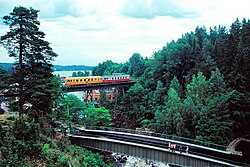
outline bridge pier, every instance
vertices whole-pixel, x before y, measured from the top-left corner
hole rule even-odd
[[[94,99],[93,90],[87,90],[83,93],[85,94],[84,100],[86,103],[87,105],[90,101],[91,102],[94,104]]]

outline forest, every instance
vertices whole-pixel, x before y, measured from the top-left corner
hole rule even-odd
[[[83,148],[70,144],[66,137],[67,131],[63,128],[55,126],[55,121],[61,121],[63,125],[69,128],[75,125],[88,126],[112,126],[126,128],[146,128],[154,132],[184,137],[219,144],[226,145],[235,138],[250,134],[250,96],[249,92],[250,36],[250,21],[246,19],[235,21],[228,30],[223,26],[214,27],[208,30],[204,27],[198,27],[192,32],[183,34],[181,38],[169,42],[160,50],[153,53],[152,57],[146,58],[135,52],[126,63],[116,63],[108,60],[93,68],[92,75],[108,75],[114,73],[120,73],[129,74],[137,83],[128,90],[125,99],[119,99],[118,107],[114,109],[113,104],[108,103],[103,96],[100,102],[101,107],[97,108],[86,104],[75,96],[64,92],[59,78],[53,75],[53,66],[52,62],[57,55],[50,46],[49,42],[45,41],[45,33],[39,30],[40,23],[37,19],[39,11],[32,8],[28,9],[20,6],[14,8],[10,14],[3,17],[4,24],[10,27],[10,31],[1,36],[1,44],[16,61],[13,65],[13,70],[10,74],[5,69],[0,69],[0,86],[7,87],[16,86],[15,89],[18,93],[18,101],[16,98],[10,99],[10,109],[19,113],[18,115],[12,115],[1,121],[0,126],[0,166],[114,166],[111,160],[97,153],[93,153]]]
[[[125,101],[122,111],[115,111],[119,117],[129,117],[132,122],[125,124],[118,121],[115,125],[120,126],[127,126],[127,128],[141,127],[148,128],[156,132],[164,133],[186,137],[225,145],[233,139],[250,133],[250,96],[249,92],[250,50],[250,24],[249,20],[244,19],[240,22],[237,18],[228,30],[223,26],[216,26],[207,30],[206,27],[197,27],[194,32],[185,33],[178,40],[167,43],[162,49],[153,53],[152,57],[144,59],[139,53],[134,53],[130,59],[125,63],[115,63],[109,60],[98,65],[93,70],[94,75],[105,75],[119,72],[129,74],[138,81],[134,86],[129,89]]]

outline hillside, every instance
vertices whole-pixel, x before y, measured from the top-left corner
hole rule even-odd
[[[67,66],[61,65],[54,65],[53,67],[54,71],[76,71],[80,70],[79,71],[91,70],[95,67],[90,66],[80,65],[65,65]],[[4,69],[5,70],[9,73],[11,73],[12,72],[12,68],[15,66],[11,63],[0,63],[0,69]]]

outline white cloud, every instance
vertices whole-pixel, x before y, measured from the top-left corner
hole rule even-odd
[[[154,52],[159,50],[168,42],[174,39],[180,38],[182,34],[195,30],[195,26],[206,26],[206,28],[217,26],[220,24],[229,27],[233,21],[238,17],[241,21],[243,17],[250,18],[250,14],[248,8],[250,4],[249,0],[228,1],[224,0],[191,0],[187,1],[183,0],[138,0],[134,1],[130,0],[76,0],[72,1],[68,0],[63,1],[59,0],[35,0],[10,0],[6,1],[0,1],[0,5],[3,10],[0,11],[0,16],[6,15],[11,12],[14,6],[22,5],[26,7],[32,7],[40,10],[39,17],[41,24],[40,29],[46,33],[46,40],[50,42],[53,50],[60,55],[53,64],[74,64],[95,65],[108,59],[117,62],[124,62],[128,60],[135,51],[144,56],[150,57]],[[5,50],[0,47],[0,56],[1,62],[12,61],[8,57]],[[6,33],[7,27],[0,24],[0,36]]]

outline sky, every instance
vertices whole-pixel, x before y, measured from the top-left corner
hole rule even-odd
[[[0,0],[0,17],[7,15],[12,11],[15,6],[31,7],[40,11],[38,14],[38,19],[41,24],[39,28],[46,34],[45,39],[59,56],[52,63],[56,65],[82,65],[95,66],[107,60],[111,60],[118,63],[123,63],[129,60],[133,53],[139,53],[144,57],[152,57],[153,53],[158,51],[169,42],[181,38],[183,34],[194,31],[197,26],[205,26],[207,30],[211,27],[222,25],[230,29],[230,26],[238,17],[241,22],[243,18],[250,19],[250,11],[249,13],[250,0],[239,0],[235,1],[231,0],[48,0]],[[14,62],[14,58],[9,58],[6,50],[0,45],[0,62]],[[4,35],[10,29],[0,20],[0,36]]]

